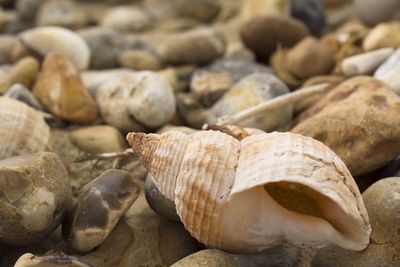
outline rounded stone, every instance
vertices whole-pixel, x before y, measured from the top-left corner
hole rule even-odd
[[[111,9],[105,14],[100,23],[102,27],[113,29],[113,30],[123,32],[136,32],[143,31],[151,25],[151,21],[149,15],[143,11],[137,8],[133,8],[128,6],[119,6]]]
[[[333,267],[346,266],[363,267],[386,266],[391,267],[400,266],[400,258],[399,254],[400,248],[400,236],[399,232],[400,226],[400,177],[392,177],[380,180],[368,188],[363,194],[364,203],[368,213],[372,229],[370,245],[364,250],[360,252],[347,251],[339,248],[329,248],[319,251],[313,259],[312,266],[326,266]]]
[[[354,8],[361,21],[370,26],[373,26],[377,24],[385,21],[389,21],[396,17],[400,14],[400,2],[397,0],[382,0],[378,1],[372,0],[354,0],[353,2]]]
[[[37,10],[39,10],[40,6],[41,5],[43,1],[41,0],[17,0],[16,3],[16,9],[18,14],[21,19],[28,20],[32,20],[35,18]]]
[[[292,47],[299,41],[309,34],[308,28],[299,20],[291,18],[267,16],[258,16],[248,20],[241,28],[240,33],[241,38],[245,45],[255,53],[259,60],[266,62],[272,54],[277,48],[278,44],[284,47]]]
[[[72,143],[80,149],[88,153],[94,154],[98,154],[112,152],[123,151],[128,147],[127,143],[121,133],[115,128],[111,126],[105,125],[98,125],[96,126],[91,126],[87,127],[79,128],[70,132],[69,136]]]
[[[129,68],[140,71],[141,70],[158,70],[162,68],[162,64],[160,60],[156,55],[149,51],[143,50],[128,50],[123,52],[118,55],[118,61],[121,67],[128,68]]]
[[[174,201],[169,199],[163,195],[161,193],[157,188],[155,184],[154,179],[149,173],[146,178],[145,193],[146,199],[149,205],[156,213],[165,218],[175,221],[181,221],[177,213]]]
[[[124,36],[117,32],[110,29],[101,28],[97,27],[90,27],[92,28],[87,28],[78,32],[88,45],[92,55],[90,62],[90,67],[96,69],[107,69],[116,68],[118,65],[118,54],[129,47],[128,43]]]
[[[300,20],[307,25],[311,32],[315,35],[319,35],[325,27],[325,10],[324,5],[321,0],[291,0],[291,15],[295,18]]]
[[[233,257],[229,254],[217,249],[207,249],[195,253],[184,258],[170,266],[173,267],[198,267],[202,266],[213,267],[240,267],[235,262]]]
[[[71,189],[68,174],[60,158],[55,153],[43,152],[13,157],[0,161],[0,241],[7,244],[24,245],[40,240],[57,228],[70,208],[72,203]]]
[[[162,61],[166,64],[178,65],[181,64],[192,64],[201,65],[206,64],[222,56],[225,50],[225,42],[222,35],[213,29],[211,28],[200,28],[192,30],[175,34],[171,36],[157,47],[157,51]]]
[[[50,0],[45,2],[41,5],[37,15],[36,16],[36,21],[37,25],[42,26],[58,26],[73,29],[81,28],[87,24],[88,20],[86,13],[78,6],[76,2],[69,0]]]

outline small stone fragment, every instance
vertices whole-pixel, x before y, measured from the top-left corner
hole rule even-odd
[[[133,8],[128,6],[118,6],[120,7],[111,8],[105,15],[100,23],[102,27],[113,29],[113,30],[123,32],[137,32],[142,31],[149,27],[151,23],[150,17],[144,11],[137,8]]]
[[[372,74],[383,62],[393,54],[394,50],[393,48],[384,48],[365,53],[349,57],[342,61],[341,65],[343,74],[347,76],[351,76],[362,75]]]
[[[10,98],[15,99],[24,103],[32,107],[37,110],[43,111],[45,109],[44,108],[38,101],[31,92],[24,85],[20,84],[13,84],[9,89],[4,96]]]
[[[348,251],[338,248],[330,247],[319,251],[313,260],[312,265],[314,267],[324,266],[329,267],[339,267],[343,266],[362,267],[384,266],[393,267],[400,266],[400,259],[399,255],[400,247],[400,237],[399,233],[400,225],[400,203],[399,199],[400,191],[400,177],[386,178],[377,182],[368,188],[363,194],[364,203],[368,213],[372,229],[370,245],[364,250],[359,252]]]
[[[7,244],[24,245],[40,240],[57,228],[67,213],[72,203],[71,194],[71,189],[67,171],[60,159],[55,153],[44,152],[13,157],[0,161],[0,241]]]
[[[125,171],[112,169],[107,171],[88,184],[83,187],[79,196],[77,206],[73,216],[72,225],[67,226],[70,231],[67,238],[73,248],[79,251],[89,251],[98,246],[103,242],[113,229],[120,219],[138,197],[140,188],[133,180],[129,173]]]
[[[377,169],[384,166],[400,153],[400,128],[396,126],[400,124],[398,113],[400,109],[400,98],[388,87],[382,82],[367,76],[359,76],[348,80],[332,90],[314,105],[299,115],[300,122],[291,130],[292,132],[315,138],[329,147],[341,158],[354,176],[363,174]]]
[[[308,28],[300,21],[296,19],[282,17],[268,16],[260,16],[249,19],[241,28],[240,33],[241,38],[245,45],[255,53],[260,61],[266,62],[272,54],[277,48],[278,44],[284,47],[292,47],[299,41],[309,34]]]
[[[75,257],[67,255],[61,252],[51,252],[46,254],[43,256],[39,256],[28,253],[23,254],[17,261],[13,267],[60,267],[64,266],[69,267],[91,267],[93,266],[82,261]]]
[[[160,127],[167,123],[172,117],[175,111],[175,99],[172,88],[169,84],[161,75],[148,71],[142,71],[123,74],[116,76],[111,80],[101,85],[97,92],[97,102],[99,106],[102,117],[107,124],[112,125],[123,131],[143,131],[147,128],[155,128]]]
[[[120,132],[115,128],[111,126],[105,125],[99,125],[97,126],[91,126],[77,129],[70,132],[69,137],[72,143],[80,149],[88,153],[95,154],[122,151],[128,147],[126,142],[124,138]]]
[[[29,88],[31,87],[37,76],[39,68],[39,64],[37,60],[31,57],[27,57],[22,59],[16,63],[10,71],[4,75],[0,76],[0,94],[4,94],[14,83],[19,83]]]
[[[210,28],[199,28],[196,29],[176,34],[170,37],[159,45],[157,51],[164,64],[170,64],[174,65],[183,64],[192,64],[201,65],[206,64],[222,56],[225,50],[225,42],[221,34]]]
[[[60,54],[50,52],[46,57],[42,65],[42,69],[33,89],[33,93],[39,100],[49,111],[63,119],[78,123],[90,122],[97,118],[97,109],[96,104],[84,86],[78,72],[72,63],[65,57]]]
[[[399,95],[400,95],[400,75],[399,77],[400,69],[400,49],[397,49],[374,73],[374,78],[384,81],[392,89]]]

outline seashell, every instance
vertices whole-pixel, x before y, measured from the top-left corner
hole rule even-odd
[[[388,48],[386,47],[398,48],[400,45],[400,22],[396,21],[385,23],[381,23],[374,27],[368,34],[363,41],[362,46],[365,51],[369,51],[381,48]]]
[[[8,158],[0,161],[0,217],[2,217],[0,231],[0,240],[2,243],[22,246],[41,240],[56,229],[64,219],[71,206],[72,200],[70,181],[66,170],[63,163],[56,153],[49,152],[41,152],[30,154],[17,156]]]
[[[289,16],[291,8],[291,0],[247,0],[243,1],[240,10],[240,21],[243,23],[254,17],[259,16],[265,15],[272,16]]]
[[[21,102],[10,98],[0,97],[0,134],[1,138],[0,145],[0,159],[4,159],[16,155],[28,154],[36,152],[44,151],[49,141],[50,130],[48,126],[45,122],[41,114],[32,108]]]
[[[30,253],[26,253],[21,256],[17,261],[13,267],[36,267],[40,266],[47,267],[63,267],[61,266],[70,267],[91,267],[93,266],[82,261],[75,257],[67,255],[63,253],[59,252],[53,252],[49,253],[44,254],[46,255],[40,256],[34,255]]]
[[[4,96],[10,98],[18,100],[37,110],[44,111],[44,108],[38,101],[31,92],[24,85],[16,83],[17,84],[12,85],[9,89]]]
[[[393,48],[383,48],[377,50],[357,55],[344,59],[341,64],[343,74],[347,76],[351,76],[362,75],[372,74],[383,62],[393,54],[394,50]]]
[[[174,201],[179,215],[186,229],[198,240],[208,246],[241,253],[261,251],[274,246],[285,240],[299,246],[321,247],[332,244],[351,250],[363,250],[368,244],[371,231],[366,210],[356,184],[343,162],[327,147],[314,139],[291,133],[280,133],[260,134],[246,137],[240,141],[226,134],[215,131],[202,131],[189,135],[179,132],[168,132],[161,135],[154,134],[134,133],[128,134],[127,139],[136,154],[153,177],[160,192],[169,199]]]
[[[400,95],[400,80],[399,76],[400,70],[400,49],[397,49],[374,73],[374,78],[384,81],[392,89],[399,95]]]
[[[20,83],[29,88],[31,87],[35,80],[37,76],[39,69],[39,62],[35,58],[27,57],[22,59],[15,64],[10,71],[3,76],[0,77],[0,94],[4,94],[11,86],[16,83]]]
[[[164,125],[171,119],[175,111],[175,98],[172,89],[166,80],[161,76],[153,72],[145,71],[123,74],[101,85],[96,95],[98,104],[101,112],[102,117],[107,123],[116,127],[124,131],[128,131],[136,129],[140,131],[147,128],[156,128]]]
[[[215,123],[219,117],[227,116],[235,114],[248,108],[259,104],[279,96],[290,92],[286,85],[272,74],[266,73],[256,73],[247,76],[242,79],[236,84],[218,101],[214,105],[209,111],[206,118],[206,123]],[[280,109],[278,109],[267,116],[264,114],[244,121],[238,124],[238,126],[256,128],[268,131],[284,126],[291,120],[292,116],[293,106],[289,105]]]
[[[63,232],[74,249],[82,252],[89,251],[98,246],[107,238],[120,219],[138,197],[140,189],[139,185],[135,183],[129,173],[121,170],[112,169],[107,171],[88,184],[83,187],[79,196],[76,209],[72,219],[71,225],[63,225]]]
[[[288,71],[295,76],[301,79],[306,79],[317,75],[328,74],[332,68],[335,62],[334,55],[330,49],[317,39],[313,37],[306,37],[287,52],[286,63]]]
[[[136,32],[143,31],[151,25],[151,20],[148,14],[141,10],[137,8],[133,8],[128,6],[121,6],[112,8],[105,14],[100,23],[101,27],[108,28],[118,31],[123,32]]]
[[[167,65],[170,64],[174,65],[183,64],[193,64],[200,65],[209,63],[222,56],[225,50],[225,41],[222,35],[218,32],[211,28],[197,28],[197,29],[175,34],[163,42],[157,47],[157,51],[163,63]]]
[[[20,37],[24,45],[38,54],[43,57],[52,50],[65,56],[80,70],[87,69],[90,61],[90,51],[88,46],[84,40],[78,35],[72,31],[64,28],[52,26],[45,27],[39,27],[28,30],[20,34]]]
[[[273,16],[258,16],[253,18],[252,18],[242,25],[240,33],[241,38],[244,44],[256,54],[257,58],[264,62],[270,57],[279,45],[286,47],[292,47],[299,41],[309,34],[309,30],[302,22],[297,19]]]
[[[400,2],[397,0],[383,0],[379,1],[371,0],[354,0],[353,3],[354,8],[358,16],[362,22],[370,26],[373,26],[379,23],[397,18],[400,13]]]

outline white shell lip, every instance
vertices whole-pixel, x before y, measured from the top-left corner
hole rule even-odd
[[[45,26],[43,27],[39,27],[28,30],[21,33],[20,37],[22,41],[27,47],[44,56],[51,51],[53,51],[62,54],[68,58],[79,70],[83,70],[89,68],[90,58],[90,50],[88,44],[84,40],[84,39],[74,32],[65,28],[54,26]]]

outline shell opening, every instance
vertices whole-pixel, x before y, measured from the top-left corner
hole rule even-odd
[[[282,181],[265,184],[264,187],[265,191],[270,195],[270,197],[282,207],[295,213],[319,218],[326,221],[337,231],[346,238],[351,239],[358,238],[354,235],[359,231],[351,231],[356,229],[349,228],[349,225],[354,225],[353,223],[346,214],[333,200],[308,186],[303,184],[293,182]]]

